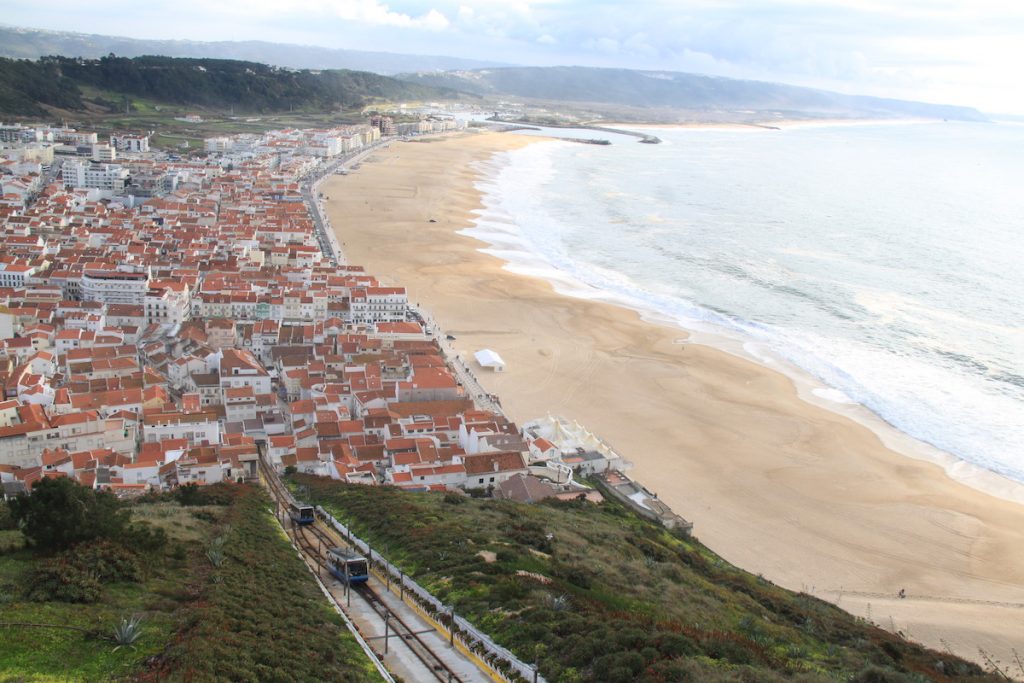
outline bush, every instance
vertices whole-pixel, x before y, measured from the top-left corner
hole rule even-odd
[[[152,554],[163,550],[168,542],[167,533],[162,529],[143,524],[134,524],[129,527],[122,541],[125,545],[145,554]]]
[[[92,572],[101,583],[124,581],[129,582],[139,582],[143,579],[142,568],[135,553],[123,546],[106,540],[99,540],[93,542],[82,544],[62,555],[63,560],[85,572]]]
[[[100,538],[121,538],[127,526],[130,514],[110,492],[97,492],[65,477],[51,479],[45,478],[36,483],[30,495],[20,495],[9,503],[12,516],[20,524],[26,537],[42,551],[49,552],[64,550],[82,542]]]
[[[552,575],[580,588],[589,589],[592,585],[592,575],[584,568],[559,562],[556,562],[551,564]]]
[[[191,483],[177,487],[173,493],[174,498],[183,506],[228,505],[232,504],[238,494],[238,486],[230,483],[220,483],[202,487]]]
[[[852,679],[852,683],[915,683],[919,679],[885,668],[873,665],[869,665],[862,670]]]
[[[74,603],[90,603],[98,600],[102,590],[100,582],[94,573],[87,571],[63,558],[41,562],[31,574],[26,596],[30,600],[42,602],[55,601]]]
[[[0,531],[11,530],[17,530],[17,523],[8,504],[4,503],[0,503]]]

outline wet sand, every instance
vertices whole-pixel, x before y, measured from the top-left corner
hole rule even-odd
[[[499,394],[508,415],[519,423],[550,413],[577,420],[608,441],[635,466],[630,473],[695,525],[695,535],[727,560],[789,588],[808,592],[927,644],[977,661],[980,646],[1006,663],[1024,643],[1024,506],[998,499],[950,479],[939,466],[889,450],[872,431],[847,417],[801,400],[791,379],[761,365],[707,346],[677,343],[688,336],[681,329],[645,322],[635,312],[612,305],[558,295],[545,281],[507,272],[499,259],[477,251],[486,245],[456,232],[469,226],[480,203],[475,164],[498,151],[535,143],[537,138],[494,133],[469,133],[455,137],[395,144],[369,158],[357,172],[325,181],[328,211],[346,256],[388,282],[408,287],[411,301],[421,303],[456,340],[455,345],[467,361],[478,348],[494,348],[509,365],[504,374],[474,370],[488,391]],[[895,597],[902,587],[908,598]]]

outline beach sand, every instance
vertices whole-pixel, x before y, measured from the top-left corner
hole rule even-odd
[[[608,304],[558,295],[547,282],[502,270],[502,261],[478,251],[484,244],[455,232],[469,226],[480,201],[473,164],[499,151],[537,142],[537,138],[494,133],[467,133],[454,137],[395,144],[367,159],[356,173],[330,179],[322,186],[331,220],[349,262],[360,264],[389,283],[403,285],[456,340],[455,348],[468,360],[476,349],[494,348],[509,364],[505,374],[475,371],[488,391],[499,394],[508,415],[519,423],[550,413],[577,420],[613,445],[635,467],[629,472],[694,525],[694,535],[727,560],[788,588],[808,592],[930,646],[979,661],[979,646],[1005,662],[1012,661],[1011,648],[1024,649],[1024,506],[998,499],[951,480],[939,466],[888,450],[874,433],[851,419],[800,400],[792,381],[782,374],[706,345],[674,343],[687,335],[680,329],[642,321],[635,312]]]

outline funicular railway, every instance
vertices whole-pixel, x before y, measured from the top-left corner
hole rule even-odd
[[[472,682],[498,681],[504,680],[484,671],[454,647],[446,636],[424,621],[407,605],[381,586],[371,571],[367,558],[349,548],[345,538],[306,512],[312,508],[295,500],[283,485],[278,475],[260,458],[260,479],[265,484],[276,504],[275,512],[296,546],[327,589],[336,606],[344,612],[359,634],[372,650],[379,664],[403,679],[411,681]]]

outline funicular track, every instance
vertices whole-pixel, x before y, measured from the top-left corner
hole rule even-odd
[[[436,650],[438,646],[428,643],[423,634],[437,633],[432,627],[418,628],[396,610],[392,609],[369,582],[345,588],[357,597],[341,600],[332,593],[332,598],[338,607],[349,613],[345,603],[352,599],[361,601],[370,610],[361,610],[361,614],[372,613],[376,620],[375,629],[386,636],[364,636],[365,640],[372,641],[375,652],[393,652],[398,656],[398,649],[403,649],[420,664],[420,673],[430,672],[434,679],[443,683],[467,683],[485,676],[467,679],[465,675],[454,670]],[[326,570],[328,549],[346,545],[345,541],[322,527],[323,522],[319,519],[309,525],[289,525],[285,522],[285,528],[301,552],[315,566],[320,580],[326,582],[333,578]],[[292,498],[277,476],[261,459],[260,464],[261,478],[267,486],[279,510],[287,510]],[[421,676],[415,680],[427,680]],[[449,652],[454,651],[444,647]]]

